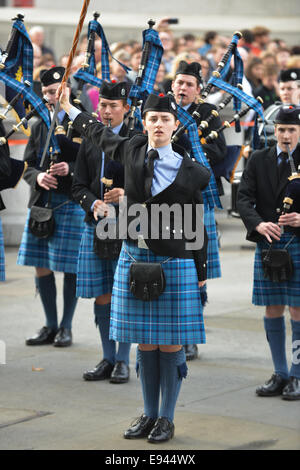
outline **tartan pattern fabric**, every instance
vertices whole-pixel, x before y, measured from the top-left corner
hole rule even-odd
[[[5,281],[5,264],[4,245],[4,241],[2,229],[2,225],[1,218],[0,219],[0,281]]]
[[[98,296],[112,292],[114,274],[117,264],[117,260],[100,260],[93,250],[93,242],[95,226],[86,222],[80,245],[77,269],[76,294],[77,297],[88,298],[95,298]]]
[[[79,69],[74,75],[75,78],[81,80],[83,80],[88,83],[99,88],[100,88],[104,80],[100,79],[89,72],[82,69]]]
[[[231,94],[239,100],[245,102],[249,106],[256,112],[255,123],[253,130],[253,148],[259,148],[258,124],[257,126],[258,115],[261,119],[264,124],[264,114],[262,104],[254,98],[247,94],[243,91],[235,87],[221,79],[211,76],[210,82],[219,88]],[[264,128],[265,140],[265,146],[267,145],[266,138],[266,133]]]
[[[193,117],[186,111],[178,105],[177,107],[178,111],[178,118],[183,125],[187,128],[188,132],[189,139],[191,143],[192,149],[192,153],[193,157],[203,165],[210,170],[211,174],[210,180],[206,188],[202,192],[203,197],[204,201],[204,205],[210,208],[218,207],[218,208],[222,209],[215,178],[211,168],[205,155],[201,144],[199,138],[198,130],[197,125]]]
[[[244,72],[243,62],[237,47],[239,39],[240,39],[238,35],[234,34],[231,43],[235,45],[234,49],[232,50],[227,59],[225,66],[221,69],[220,73],[221,79],[225,80],[227,76],[230,69],[231,61],[232,56],[234,56],[234,69],[232,75],[232,83],[234,90],[237,85],[242,83]],[[237,113],[241,108],[241,100],[239,96],[232,93],[234,96],[234,108]],[[213,80],[209,79],[208,84],[213,82]],[[240,132],[240,126],[238,131],[236,132]],[[213,76],[210,78],[214,78]]]
[[[22,265],[48,268],[53,271],[68,273],[77,273],[77,262],[81,238],[84,227],[84,218],[85,214],[81,207],[72,201],[71,201],[54,211],[55,223],[55,231],[52,237],[48,239],[39,239],[30,233],[28,226],[30,213],[30,209],[28,214],[18,254],[17,264]],[[52,209],[68,200],[67,196],[63,194],[53,193],[52,198]]]
[[[158,69],[160,65],[163,52],[163,48],[160,40],[158,32],[150,28],[143,31],[143,49],[146,42],[150,43],[150,52],[143,74],[141,87],[134,84],[132,85],[129,96],[129,101],[134,98],[145,101],[148,95],[153,92],[155,82]]]
[[[77,79],[82,80],[95,86],[99,88],[101,87],[103,80],[111,81],[110,80],[109,55],[121,65],[126,72],[130,71],[131,69],[113,57],[110,50],[104,31],[100,23],[96,20],[91,20],[89,23],[87,36],[90,37],[91,32],[95,32],[102,40],[101,58],[101,73],[102,79],[100,79],[95,75],[97,75],[94,48],[88,60],[89,66],[88,68],[83,68],[78,70],[73,76]]]
[[[22,92],[23,96],[23,100],[28,100],[32,106],[43,120],[49,129],[51,124],[49,112],[42,100],[33,90],[33,50],[30,38],[22,21],[16,20],[13,25],[13,28],[17,29],[20,33],[17,38],[17,53],[12,57],[8,57],[5,63],[5,68],[0,71],[0,81],[4,81],[5,85],[17,93]],[[15,109],[21,120],[25,115],[25,111],[24,106],[21,102],[22,100],[19,100],[16,105]],[[54,152],[60,153],[60,149],[56,137],[52,133],[50,144]],[[26,87],[23,82],[27,80],[32,84],[30,87]],[[20,81],[15,77],[19,75],[20,70],[21,72]],[[26,122],[23,127],[27,127]]]
[[[125,249],[139,262],[163,262],[169,258],[156,255],[151,251],[139,248],[130,242],[124,241],[116,270],[112,296],[111,311],[110,338],[117,341],[143,344],[198,344],[205,343],[205,331],[200,293],[195,265],[193,259],[185,259],[173,258],[163,265],[166,281],[166,289],[156,301],[144,302],[135,298],[129,288],[129,271],[132,260]]]
[[[207,256],[207,279],[217,278],[221,277],[221,270],[219,252],[219,247],[218,238],[215,219],[215,214],[214,209],[212,209],[205,207],[204,212],[204,225],[205,225],[208,237]]]
[[[17,29],[19,33],[16,40],[18,41],[17,48],[17,52],[8,57],[5,63],[5,70],[9,72],[9,69],[14,69],[20,65],[22,66],[22,73],[24,80],[28,80],[31,84],[33,81],[32,75],[33,73],[33,50],[30,38],[22,21],[17,19],[13,24],[11,28]]]
[[[246,94],[244,91],[232,86],[231,84],[226,82],[219,78],[217,78],[212,76],[209,81],[219,88],[233,95],[239,99],[244,102],[257,112],[262,119],[264,120],[263,108],[262,107],[261,103],[251,96]]]
[[[45,123],[48,130],[51,124],[49,112],[42,100],[39,96],[35,94],[32,88],[28,88],[22,83],[0,70],[0,81],[2,81],[8,86],[17,92],[22,92],[24,99],[28,100],[39,115]],[[60,153],[60,149],[56,138],[52,132],[50,143],[50,146],[52,146],[54,152]]]
[[[276,283],[264,278],[261,257],[261,249],[268,249],[269,243],[259,242],[256,249],[254,263],[254,279],[253,286],[252,303],[255,305],[265,306],[274,305],[286,305],[294,307],[300,307],[300,242],[299,237],[296,237],[287,248],[292,258],[294,266],[294,275],[290,281],[282,283]],[[282,235],[280,241],[274,244],[274,249],[283,249],[286,244],[291,238],[291,234],[286,233]]]

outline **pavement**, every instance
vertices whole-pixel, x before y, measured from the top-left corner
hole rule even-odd
[[[33,268],[16,266],[17,247],[6,247],[6,282],[0,284],[0,353],[6,350],[6,364],[0,364],[0,450],[144,450],[157,451],[158,447],[143,441],[128,441],[121,436],[133,419],[143,412],[143,404],[140,385],[135,373],[136,344],[131,349],[131,378],[129,383],[121,385],[111,384],[107,381],[91,383],[82,379],[83,371],[96,365],[101,357],[100,341],[93,319],[93,300],[79,300],[73,323],[74,344],[70,348],[60,349],[52,346],[32,347],[25,346],[25,338],[32,335],[44,322],[40,300],[34,293]],[[220,252],[223,278],[209,281],[208,288],[209,303],[205,309],[207,344],[199,346],[199,358],[188,363],[189,373],[182,386],[175,414],[175,438],[159,446],[159,450],[300,450],[300,402],[286,402],[279,397],[265,398],[255,396],[255,388],[269,378],[273,369],[263,326],[264,309],[251,305],[252,276],[254,248],[245,238],[245,230],[240,220],[219,212],[217,218],[222,235]],[[60,313],[62,305],[62,274],[57,274],[58,300]],[[288,311],[286,315],[288,358],[291,350],[291,335]]]

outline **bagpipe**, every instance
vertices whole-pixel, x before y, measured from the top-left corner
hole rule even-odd
[[[275,248],[271,242],[267,250],[262,250],[262,264],[264,276],[273,282],[285,282],[290,280],[293,276],[295,267],[291,255],[287,249],[297,234],[299,237],[299,228],[296,228],[287,226],[283,228],[285,232],[292,232],[293,235],[283,248],[279,249]],[[292,175],[288,178],[288,182],[285,190],[285,194],[283,199],[281,212],[279,209],[279,215],[284,215],[293,212],[300,212],[300,165],[297,171],[290,150],[289,145],[286,145],[286,148],[292,173]]]
[[[131,69],[113,57],[102,26],[98,21],[100,15],[97,11],[92,14],[94,18],[89,23],[87,36],[88,40],[87,49],[85,53],[85,57],[81,67],[74,75],[74,78],[78,80],[78,88],[76,96],[74,100],[75,105],[81,105],[81,97],[84,85],[87,83],[96,87],[100,88],[104,80],[110,81],[109,57],[118,62],[123,68],[127,72]],[[101,39],[102,43],[101,56],[101,78],[97,77],[95,54],[95,49],[94,45],[97,36]]]
[[[163,52],[163,47],[157,31],[152,28],[156,24],[151,18],[148,22],[149,28],[143,31],[143,41],[141,61],[139,65],[138,72],[135,82],[132,86],[129,94],[128,103],[130,104],[129,119],[128,134],[130,137],[132,132],[137,126],[137,121],[141,122],[140,107],[149,94],[153,92],[156,76],[160,65]]]
[[[20,130],[21,126],[27,125],[27,124],[32,117],[36,116],[37,112],[38,111],[34,108],[26,114],[19,122],[17,125],[13,125],[12,129],[4,136],[0,137],[0,146],[4,145],[8,143],[8,140],[12,135]],[[46,105],[47,101],[44,97],[41,101]]]
[[[1,137],[0,146],[6,144],[9,138],[17,131],[22,130],[27,136],[30,133],[28,123],[33,116],[39,116],[44,122],[49,130],[51,124],[49,112],[46,106],[46,100],[39,97],[33,90],[33,80],[32,76],[33,70],[33,51],[32,44],[24,24],[24,16],[20,14],[13,18],[12,29],[5,52],[2,52],[0,59],[0,82],[3,82],[5,86],[3,97],[7,103],[5,110],[0,117],[1,121],[7,118],[8,113],[13,110],[17,118],[18,125],[13,125],[13,127],[7,134]],[[60,149],[57,141],[53,134],[50,139],[52,148],[54,152],[59,153]],[[31,109],[28,112],[28,105]],[[27,105],[25,108],[25,101]]]
[[[187,133],[192,146],[192,156],[211,170],[211,179],[207,188],[203,191],[204,199],[204,203],[210,207],[215,207],[222,208],[217,189],[215,177],[223,176],[228,180],[235,164],[240,155],[239,147],[233,151],[229,147],[223,162],[222,161],[219,169],[216,164],[213,172],[207,160],[204,150],[202,146],[212,144],[214,141],[228,126],[224,124],[221,128],[216,131],[210,133],[209,137],[203,139],[203,131],[209,131],[209,127],[214,118],[219,115],[220,111],[233,100],[234,104],[235,115],[230,125],[234,123],[236,132],[240,132],[240,118],[244,116],[250,109],[254,109],[256,113],[253,141],[253,145],[256,149],[258,139],[257,134],[257,120],[259,115],[263,121],[263,109],[260,101],[246,94],[243,90],[242,86],[243,74],[243,62],[237,48],[238,41],[243,35],[239,32],[235,32],[228,48],[208,82],[202,91],[197,107],[191,115],[178,105],[178,114],[181,124],[172,138],[172,142],[176,143],[183,134]],[[214,87],[218,88],[229,94],[220,105],[217,110],[213,110],[208,119],[204,122],[201,116],[201,109],[208,97]],[[234,58],[234,70],[231,76],[231,84],[227,79],[230,69],[230,63],[232,58]],[[243,101],[247,106],[245,110],[241,111],[241,104]]]
[[[236,113],[230,121],[224,121],[223,125],[218,129],[214,131],[211,131],[207,138],[204,139],[202,143],[204,144],[208,144],[213,142],[214,140],[218,138],[219,134],[225,130],[225,129],[230,128],[233,123],[238,123],[242,117],[246,115],[252,108],[251,104],[244,109],[240,112]],[[256,97],[257,101],[263,104],[263,101],[261,97]]]

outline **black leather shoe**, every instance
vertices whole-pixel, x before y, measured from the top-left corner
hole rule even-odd
[[[54,342],[54,346],[57,347],[67,347],[71,345],[72,343],[72,334],[71,330],[63,327],[60,327],[55,337]]]
[[[283,378],[278,374],[273,374],[271,378],[263,385],[257,388],[255,393],[259,396],[277,396],[281,395],[283,390],[289,381]]]
[[[153,443],[158,443],[167,441],[174,437],[174,433],[175,427],[173,423],[168,419],[164,417],[159,417],[156,421],[154,426],[148,436],[148,442]]]
[[[125,431],[124,436],[125,439],[134,439],[145,438],[148,436],[156,421],[156,420],[149,417],[148,417],[144,414],[138,418],[135,422],[133,422],[129,429]]]
[[[109,362],[105,359],[103,359],[100,363],[95,366],[96,367],[91,370],[87,371],[85,371],[83,375],[83,379],[87,381],[95,381],[109,379],[114,368],[114,366]]]
[[[189,345],[185,345],[184,348],[186,356],[186,361],[188,361],[196,359],[198,356],[198,348],[196,344],[193,344]]]
[[[126,383],[129,381],[129,377],[130,373],[128,365],[123,361],[117,361],[112,372],[110,379],[110,383],[114,383],[118,384],[122,383]]]
[[[57,333],[57,330],[45,326],[39,330],[37,334],[30,338],[26,339],[26,345],[34,346],[37,345],[41,345],[52,344]]]
[[[291,401],[298,400],[300,399],[300,379],[295,377],[290,377],[288,384],[286,386],[283,391],[282,395],[282,399]]]

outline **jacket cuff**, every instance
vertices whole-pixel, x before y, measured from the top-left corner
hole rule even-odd
[[[73,122],[73,128],[82,135],[86,136],[86,130],[89,125],[96,123],[100,123],[100,121],[99,121],[90,114],[85,112],[81,112],[75,119]]]

